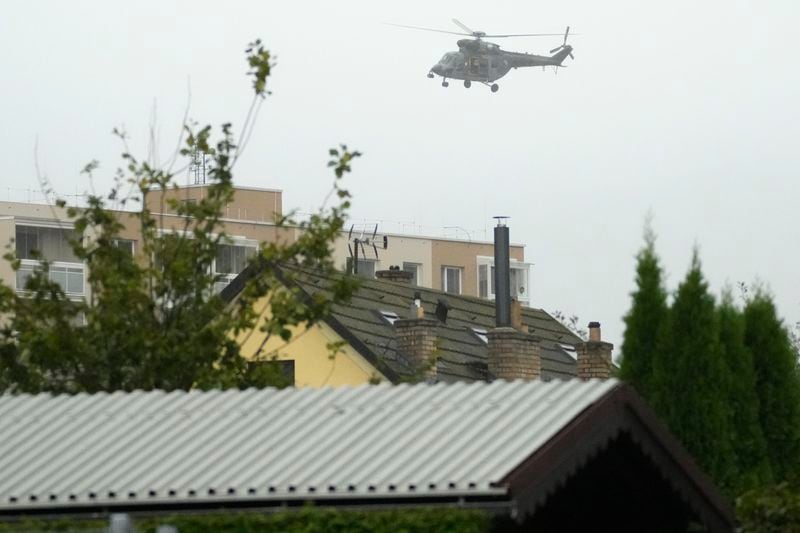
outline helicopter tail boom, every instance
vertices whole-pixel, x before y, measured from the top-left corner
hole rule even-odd
[[[572,47],[567,45],[560,50],[552,56],[550,58],[556,65],[560,66],[567,57],[572,57]]]
[[[564,49],[551,56],[545,56],[532,54],[504,52],[510,67],[515,68],[545,66],[561,66],[565,58],[569,56],[570,50]]]

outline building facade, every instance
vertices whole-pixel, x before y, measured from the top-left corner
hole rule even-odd
[[[343,270],[357,270],[358,275],[373,279],[376,272],[395,267],[411,273],[412,283],[420,287],[441,290],[451,294],[493,299],[494,254],[492,242],[464,240],[380,232],[348,229],[340,234],[334,245],[333,256],[335,263]],[[22,258],[22,267],[15,273],[7,262],[0,263],[0,280],[21,291],[26,278],[37,264],[36,249],[51,262],[51,277],[60,283],[68,295],[78,298],[87,296],[86,267],[73,256],[68,243],[74,229],[64,209],[44,204],[14,202],[0,202],[0,243],[15,247]],[[222,219],[231,242],[221,245],[213,270],[222,277],[219,286],[220,290],[241,271],[263,242],[291,242],[297,238],[299,229],[276,224],[283,214],[283,193],[279,190],[236,186],[232,200],[226,207]],[[198,202],[208,194],[208,185],[200,184],[164,191],[154,190],[146,196],[144,205],[156,216],[163,232],[181,232],[186,219],[169,206],[174,201],[192,203]],[[510,247],[512,296],[524,306],[532,306],[531,265],[525,262],[524,246],[517,244]],[[131,212],[121,210],[116,212],[124,226],[117,245],[138,254],[142,237],[137,222]],[[355,243],[364,236],[375,241],[376,246]],[[353,250],[356,245],[360,251],[356,265]]]

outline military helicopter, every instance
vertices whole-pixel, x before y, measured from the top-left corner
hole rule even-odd
[[[563,43],[550,51],[551,56],[544,56],[525,53],[511,52],[503,50],[496,44],[482,40],[486,38],[561,36],[561,34],[515,34],[489,35],[484,32],[472,30],[455,18],[451,21],[466,33],[388,23],[385,24],[399,27],[457,35],[472,37],[471,39],[461,39],[457,41],[459,51],[447,52],[430,70],[426,77],[432,78],[436,75],[442,76],[442,87],[449,87],[448,79],[463,80],[464,87],[470,88],[473,81],[489,86],[492,92],[497,92],[499,86],[494,82],[507,74],[512,68],[546,66],[560,67],[567,56],[573,59],[572,46],[567,44],[569,29],[568,25],[563,36]]]

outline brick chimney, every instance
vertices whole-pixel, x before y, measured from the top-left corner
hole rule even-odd
[[[413,278],[414,273],[402,270],[399,266],[390,266],[389,270],[384,270],[376,271],[375,274],[376,278],[382,280],[410,284]]]
[[[540,339],[528,333],[528,328],[522,324],[521,306],[518,301],[510,301],[509,231],[505,223],[505,217],[494,217],[498,219],[498,224],[495,228],[495,263],[496,327],[487,332],[488,346],[488,367],[490,375],[497,379],[512,380],[516,379],[531,380],[539,378],[541,374]]]
[[[488,345],[488,366],[490,374],[497,379],[512,380],[516,379],[531,380],[538,379],[541,374],[541,366],[539,338],[526,332],[520,331],[510,327],[498,327],[487,331]]]
[[[611,352],[612,354],[613,344],[601,341],[601,331],[599,322],[589,322],[589,341],[576,345],[577,353],[577,372],[578,378],[582,380],[594,379],[607,379],[611,377],[612,365]]]
[[[436,330],[439,320],[425,317],[420,298],[416,293],[410,312],[410,318],[401,318],[394,322],[397,350],[407,358],[413,369],[420,377],[429,380],[436,380],[436,349],[437,339]]]

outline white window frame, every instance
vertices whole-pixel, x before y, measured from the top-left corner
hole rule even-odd
[[[441,266],[442,289],[443,291],[452,294],[456,294],[461,295],[463,292],[463,267],[458,266],[446,265]],[[456,270],[458,273],[458,291],[454,292],[450,291],[448,285],[447,278],[448,280],[447,271],[449,270]]]
[[[406,270],[406,267],[409,266],[414,268],[414,274],[416,279],[411,282],[417,286],[423,286],[422,273],[422,264],[417,262],[403,261],[401,269],[405,271],[411,272],[411,270]]]
[[[260,241],[242,236],[231,236],[229,235],[227,239],[219,243],[225,245],[251,247],[255,249],[255,254],[259,253],[260,247]],[[217,261],[215,256],[211,266],[212,274],[220,277],[215,283],[214,290],[218,293],[222,291],[229,283],[239,275],[239,273],[218,273],[216,266]],[[171,234],[183,235],[189,238],[193,238],[190,232],[186,232],[182,230],[166,229],[158,229],[159,236]],[[216,236],[214,233],[212,237]]]
[[[137,243],[136,239],[116,238],[112,240],[115,247],[116,246],[120,249],[118,245],[119,243],[126,242],[124,243],[130,242],[131,244],[131,257],[135,256],[136,252],[136,243]]]
[[[212,266],[213,274],[220,277],[215,283],[215,288],[216,292],[220,292],[241,273],[221,273],[217,271],[217,260],[215,256]],[[224,242],[220,242],[219,244],[249,248],[253,248],[255,255],[259,252],[260,246],[257,240],[236,236],[238,237],[230,237],[230,240]]]
[[[85,297],[87,284],[86,275],[86,265],[82,262],[58,261],[50,261],[50,268],[68,268],[82,271],[82,285],[83,289],[81,293],[67,291],[67,287],[62,287],[66,296],[73,300],[79,300]],[[16,231],[18,226],[44,228],[61,230],[74,231],[74,224],[67,222],[34,220],[23,218],[16,218],[14,221],[14,234],[16,240]],[[34,259],[20,259],[20,266],[31,267],[34,269],[42,267],[42,261]],[[27,294],[26,288],[17,286],[17,276],[15,271],[14,284],[16,292],[20,294]]]
[[[494,257],[478,256],[477,258],[476,281],[478,289],[478,296],[490,300],[495,300],[496,296],[494,290],[494,286],[492,282],[491,269],[495,267]],[[531,301],[531,263],[522,262],[514,259],[510,259],[510,268],[524,272],[525,282],[523,286],[525,290],[523,294],[512,295],[512,297],[519,301],[522,305],[529,306]],[[482,265],[487,267],[487,297],[480,296],[480,274]]]
[[[84,263],[64,262],[59,261],[50,263],[50,268],[49,277],[52,282],[52,269],[66,268],[76,270],[80,270],[82,275],[82,292],[72,292],[67,290],[67,286],[62,287],[65,295],[72,299],[78,299],[83,298],[86,294],[86,267]],[[43,266],[41,261],[26,259],[22,259],[20,262],[20,267],[29,267],[34,270]],[[17,293],[24,294],[28,292],[25,288],[18,285],[18,279],[15,272],[15,288]]]

